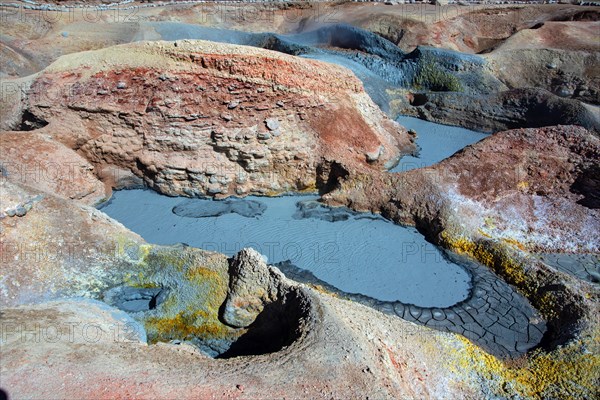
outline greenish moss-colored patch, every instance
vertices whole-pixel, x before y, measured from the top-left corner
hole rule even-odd
[[[495,270],[502,275],[511,283],[528,294],[532,294],[532,290],[536,290],[537,286],[526,276],[523,264],[509,257],[502,251],[489,244],[489,242],[477,242],[461,236],[455,237],[447,231],[443,231],[441,234],[442,245],[447,248],[457,253],[469,255],[485,265]]]
[[[149,341],[152,343],[176,339],[181,340],[211,340],[218,339],[233,340],[244,332],[232,329],[221,323],[218,317],[219,309],[226,298],[229,283],[228,264],[223,256],[197,249],[178,246],[171,247],[154,246],[140,250],[140,260],[135,271],[129,272],[123,281],[129,286],[140,288],[151,288],[162,287],[168,290],[167,298],[153,310],[137,317],[146,328]]]
[[[434,58],[430,56],[423,56],[420,61],[412,83],[415,88],[422,89],[427,89],[432,91],[447,92],[459,92],[463,91],[463,87],[459,79],[454,75],[446,70],[436,62]]]
[[[200,339],[220,339],[233,338],[238,336],[242,333],[232,331],[232,330],[213,318],[209,314],[202,310],[194,311],[181,311],[170,317],[150,317],[145,322],[145,326],[147,330],[150,343],[163,342],[167,342],[175,339],[192,341]]]

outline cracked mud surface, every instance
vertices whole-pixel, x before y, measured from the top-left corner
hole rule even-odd
[[[546,264],[559,270],[565,272],[583,280],[595,283],[600,283],[600,256],[597,254],[572,254],[550,253],[540,254],[539,259]]]
[[[459,333],[496,356],[503,357],[518,357],[539,344],[546,330],[545,322],[527,300],[501,279],[486,268],[457,255],[450,255],[456,259],[461,258],[460,263],[465,266],[472,277],[471,296],[466,300],[454,306],[446,308],[426,308],[400,302],[384,302],[362,295],[345,293],[328,284],[317,279],[307,271],[303,271],[289,263],[276,264],[287,276],[293,279],[322,286],[333,292],[381,311],[418,324],[444,331]]]

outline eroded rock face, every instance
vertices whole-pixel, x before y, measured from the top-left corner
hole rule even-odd
[[[59,59],[36,78],[26,102],[29,114],[49,123],[42,131],[63,144],[75,150],[97,167],[111,165],[131,171],[156,190],[171,195],[206,195],[217,196],[272,193],[316,188],[316,167],[324,160],[340,160],[355,168],[381,168],[392,163],[402,154],[412,151],[413,145],[405,130],[385,116],[363,91],[361,83],[348,71],[340,67],[257,49],[198,41],[137,43]]]
[[[598,252],[600,243],[594,233],[600,229],[600,215],[594,206],[594,181],[582,179],[597,167],[600,156],[600,139],[584,128],[573,126],[558,126],[535,129],[520,129],[497,133],[465,149],[436,165],[399,174],[387,174],[369,178],[370,184],[348,180],[339,191],[326,196],[357,208],[380,210],[392,219],[406,223],[417,224],[434,237],[445,229],[452,229],[462,234],[516,241],[529,250]]]
[[[600,59],[597,41],[597,33],[600,28],[600,21],[556,22],[550,21],[542,24],[539,28],[523,30],[515,34],[490,54],[485,56],[489,61],[496,75],[510,88],[538,87],[543,88],[561,97],[576,99],[593,104],[600,103],[600,80],[598,70]],[[600,14],[595,10],[595,19],[600,18]]]
[[[0,137],[0,166],[4,178],[17,183],[37,188],[48,193],[55,194],[89,204],[94,204],[107,197],[110,192],[94,173],[94,167],[89,162],[74,151],[58,142],[52,140],[47,136],[30,132],[1,132]]]
[[[87,293],[97,294],[110,284],[131,265],[128,260],[137,258],[140,245],[144,243],[140,237],[99,211],[70,200],[11,182],[3,179],[0,183],[0,202],[2,209],[0,220],[1,267],[0,302],[3,306],[8,306],[72,296],[83,296]],[[17,210],[22,206],[27,212],[20,216],[16,213],[10,217],[10,210]]]

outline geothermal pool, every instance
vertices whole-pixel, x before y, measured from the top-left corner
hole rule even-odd
[[[167,197],[148,190],[127,190],[115,192],[111,200],[101,207],[103,211],[152,243],[168,245],[179,243],[232,255],[245,247],[252,247],[268,258],[269,264],[289,260],[296,266],[309,271],[317,278],[346,293],[356,293],[385,301],[398,301],[423,307],[449,307],[470,297],[471,275],[461,266],[448,260],[438,248],[425,240],[415,229],[394,224],[374,214],[353,212],[342,209],[329,209],[316,202],[317,196],[251,197],[221,201]]]
[[[400,116],[395,120],[408,129],[412,129],[417,132],[417,138],[416,142],[420,149],[418,156],[405,156],[400,161],[390,172],[402,172],[418,168],[426,167],[441,161],[467,146],[475,143],[490,135],[487,134],[463,128],[438,124],[407,116]]]
[[[312,273],[316,279],[347,293],[361,294],[379,300],[391,302],[397,301],[422,307],[449,307],[469,298],[472,278],[465,268],[447,259],[442,251],[428,242],[413,228],[401,227],[373,214],[359,214],[338,209],[330,210],[318,205],[314,196],[286,196],[274,198],[248,197],[244,199],[220,201],[166,197],[147,190],[129,190],[115,193],[110,202],[102,207],[103,211],[152,243],[168,245],[179,243],[232,255],[245,247],[252,247],[264,255],[271,264],[289,260],[294,266]],[[195,25],[162,22],[149,24],[163,40],[201,39],[263,47],[269,43],[277,49],[277,41],[286,41],[279,46],[287,52],[341,65],[352,70],[363,83],[368,94],[386,112],[388,107],[386,89],[394,86],[387,78],[398,78],[403,72],[378,58],[362,63],[342,52],[323,48],[329,44],[331,33],[315,32],[286,35],[260,34],[203,27]],[[398,122],[418,133],[419,156],[404,157],[391,172],[400,172],[431,165],[484,138],[485,134],[465,129],[441,125],[409,117],[399,117]],[[367,41],[362,46],[378,45]]]

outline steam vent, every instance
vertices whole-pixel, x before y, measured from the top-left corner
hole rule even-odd
[[[475,1],[215,0],[0,0],[0,400],[132,400],[247,400],[600,399],[600,1]]]

